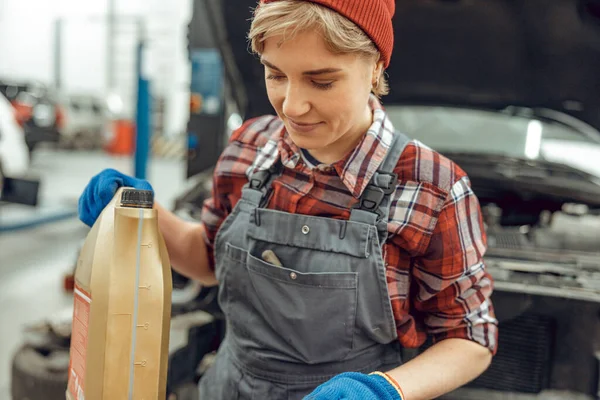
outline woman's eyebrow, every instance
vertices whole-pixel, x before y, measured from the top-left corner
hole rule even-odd
[[[336,68],[324,68],[322,69],[312,70],[303,72],[303,75],[307,75],[311,76],[332,73],[334,73],[342,71],[342,69]],[[281,69],[262,58],[261,58],[260,62],[269,68],[282,73]]]
[[[342,71],[342,69],[336,68],[324,68],[322,69],[314,70],[303,72],[303,75],[311,75],[309,76],[324,74],[334,73]]]
[[[279,72],[282,72],[279,68],[270,63],[262,58],[260,60],[261,64],[265,65],[266,66],[271,69],[275,70]]]

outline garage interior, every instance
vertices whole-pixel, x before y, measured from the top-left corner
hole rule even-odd
[[[0,319],[3,323],[0,350],[1,399],[10,399],[11,360],[23,341],[23,327],[36,324],[48,318],[62,318],[65,312],[72,312],[73,295],[63,290],[65,276],[71,273],[81,245],[89,229],[74,217],[59,221],[1,234],[0,239],[2,285]],[[40,197],[49,208],[36,210],[41,215],[52,212],[60,206],[65,208],[76,203],[80,191],[94,174],[105,168],[131,169],[128,158],[117,159],[97,152],[81,152],[77,154],[54,149],[40,149],[31,166],[32,171],[38,173],[44,183]],[[171,204],[174,200],[173,193],[179,193],[184,187],[184,171],[182,163],[175,160],[152,160],[150,174],[160,178],[157,187],[157,200],[163,204]],[[1,225],[14,227],[20,221],[32,219],[30,210],[25,206],[11,205],[2,208]],[[58,158],[62,159],[60,164],[54,161]]]
[[[212,170],[232,131],[249,118],[274,112],[265,95],[264,72],[255,57],[248,52],[245,37],[254,0],[103,1],[91,3],[74,1],[2,0],[0,4],[0,119],[8,112],[11,122],[0,129],[0,400],[64,400],[69,359],[70,323],[73,312],[73,272],[89,229],[77,217],[77,200],[91,177],[108,167],[151,181],[158,202],[187,220],[198,220],[204,199],[209,196]],[[500,349],[489,370],[475,381],[443,399],[477,400],[600,399],[600,106],[600,0],[496,0],[487,2],[432,0],[416,2],[396,0],[396,43],[389,75],[391,94],[383,99],[396,128],[452,158],[469,174],[483,210],[489,247],[485,262],[495,280],[494,304],[500,325]],[[215,292],[173,272],[173,302],[167,400],[198,400],[196,386],[224,334],[224,323]],[[405,349],[407,360],[429,347],[429,341],[419,349]]]

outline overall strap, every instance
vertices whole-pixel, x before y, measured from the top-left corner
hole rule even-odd
[[[393,172],[404,149],[411,139],[402,133],[396,132],[392,143],[384,159],[360,197],[359,201],[351,213],[350,220],[370,224],[378,227],[380,238],[380,243],[383,244],[387,238],[387,222],[389,219],[390,202],[391,195],[395,192],[398,181],[397,175]]]
[[[242,199],[255,206],[256,207],[262,207],[267,200],[271,192],[271,183],[283,172],[283,165],[280,159],[268,169],[256,171],[250,175],[248,183],[242,188]]]

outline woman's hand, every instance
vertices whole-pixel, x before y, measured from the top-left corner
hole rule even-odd
[[[153,191],[152,186],[145,180],[137,179],[121,173],[113,169],[106,169],[101,172],[92,178],[84,190],[79,199],[79,217],[82,222],[89,226],[93,225],[103,210],[110,202],[120,187],[130,187],[140,190],[148,190]]]
[[[403,400],[401,394],[400,390],[396,387],[396,383],[384,374],[373,374],[367,375],[355,372],[347,372],[336,376],[318,387],[310,394],[304,400]]]
[[[415,358],[392,370],[385,373],[401,385],[405,400],[426,400],[435,399],[464,385],[481,375],[490,365],[492,358],[492,354],[489,349],[473,341],[455,338],[448,338],[435,344]]]

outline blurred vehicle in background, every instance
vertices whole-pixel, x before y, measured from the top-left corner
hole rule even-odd
[[[20,176],[25,175],[29,167],[29,156],[27,147],[25,141],[25,135],[23,130],[19,125],[16,118],[16,112],[9,102],[4,96],[0,94],[0,182],[3,176]]]
[[[18,203],[24,205],[35,206],[38,204],[39,180],[35,179],[28,174],[30,162],[30,155],[25,140],[25,135],[23,130],[17,121],[16,111],[2,94],[0,94],[0,207],[12,203]]]
[[[57,96],[53,89],[39,82],[31,82],[27,83],[4,80],[0,82],[0,91],[11,103],[17,112],[17,119],[19,123],[25,131],[25,138],[30,154],[41,143],[48,143],[57,144],[60,138],[60,130],[63,125],[63,111],[58,102]]]
[[[60,96],[60,101],[63,111],[63,122],[60,132],[60,141],[61,147],[73,149],[91,149],[100,148],[104,146],[109,138],[109,133],[111,118],[107,102],[103,97],[90,94],[69,94]]]

